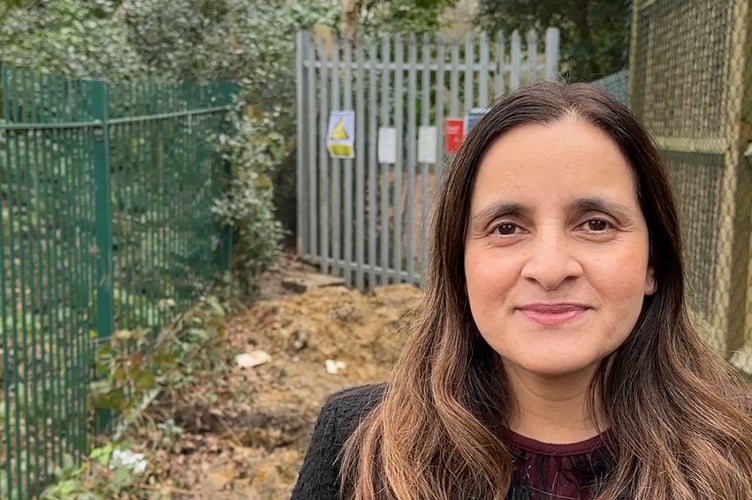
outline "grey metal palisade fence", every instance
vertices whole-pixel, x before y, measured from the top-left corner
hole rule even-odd
[[[537,36],[532,30],[523,37],[517,30],[508,37],[501,33],[491,40],[486,34],[468,35],[462,39],[433,36],[385,36],[380,39],[348,41],[323,38],[317,40],[310,32],[299,32],[297,43],[297,112],[298,118],[297,213],[297,252],[303,258],[318,265],[322,271],[344,277],[348,285],[363,289],[398,282],[420,283],[426,253],[425,230],[430,201],[448,156],[444,151],[443,125],[446,118],[461,118],[471,109],[488,107],[496,97],[527,83],[543,79],[557,80],[559,72],[559,30],[550,27],[545,34],[545,50],[541,53]],[[332,159],[326,147],[329,113],[338,110],[350,110],[355,112],[354,159]],[[380,164],[377,153],[379,127],[396,128],[396,162]],[[417,134],[420,127],[437,127],[435,162],[419,162]]]

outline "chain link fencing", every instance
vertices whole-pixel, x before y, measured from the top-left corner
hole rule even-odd
[[[626,98],[631,108],[654,136],[669,169],[679,206],[689,287],[688,298],[692,318],[708,342],[748,376],[752,376],[752,215],[752,2],[748,0],[636,0],[632,2],[629,69],[594,82],[621,99]]]

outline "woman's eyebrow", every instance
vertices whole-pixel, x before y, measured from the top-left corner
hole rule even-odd
[[[618,218],[627,219],[631,219],[630,215],[632,210],[629,206],[606,199],[594,197],[595,198],[584,198],[575,200],[569,205],[569,209],[574,212],[579,212],[598,211],[610,214]]]
[[[596,197],[589,197],[575,200],[569,204],[568,209],[572,212],[582,212],[595,211],[607,213],[623,221],[630,221],[632,218],[631,214],[632,210],[629,206],[616,202]],[[485,224],[499,217],[512,216],[528,216],[533,212],[531,208],[520,203],[508,202],[495,202],[485,207],[471,216],[470,224]]]
[[[496,202],[485,207],[471,217],[471,224],[482,223],[486,223],[500,217],[512,215],[516,215],[518,216],[528,214],[531,210],[527,207],[518,203],[514,203]]]

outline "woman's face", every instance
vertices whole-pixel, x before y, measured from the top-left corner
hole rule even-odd
[[[566,118],[548,125],[528,125],[511,130],[495,141],[483,157],[473,186],[464,260],[468,296],[473,318],[483,338],[502,357],[505,369],[547,377],[578,374],[590,371],[624,342],[638,319],[645,295],[654,293],[655,286],[652,271],[648,263],[649,242],[647,226],[638,202],[634,174],[616,145],[602,130],[576,118]]]

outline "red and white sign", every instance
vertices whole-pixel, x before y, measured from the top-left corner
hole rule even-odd
[[[464,137],[465,122],[465,118],[447,118],[445,121],[445,147],[447,153],[455,153],[458,149]]]

